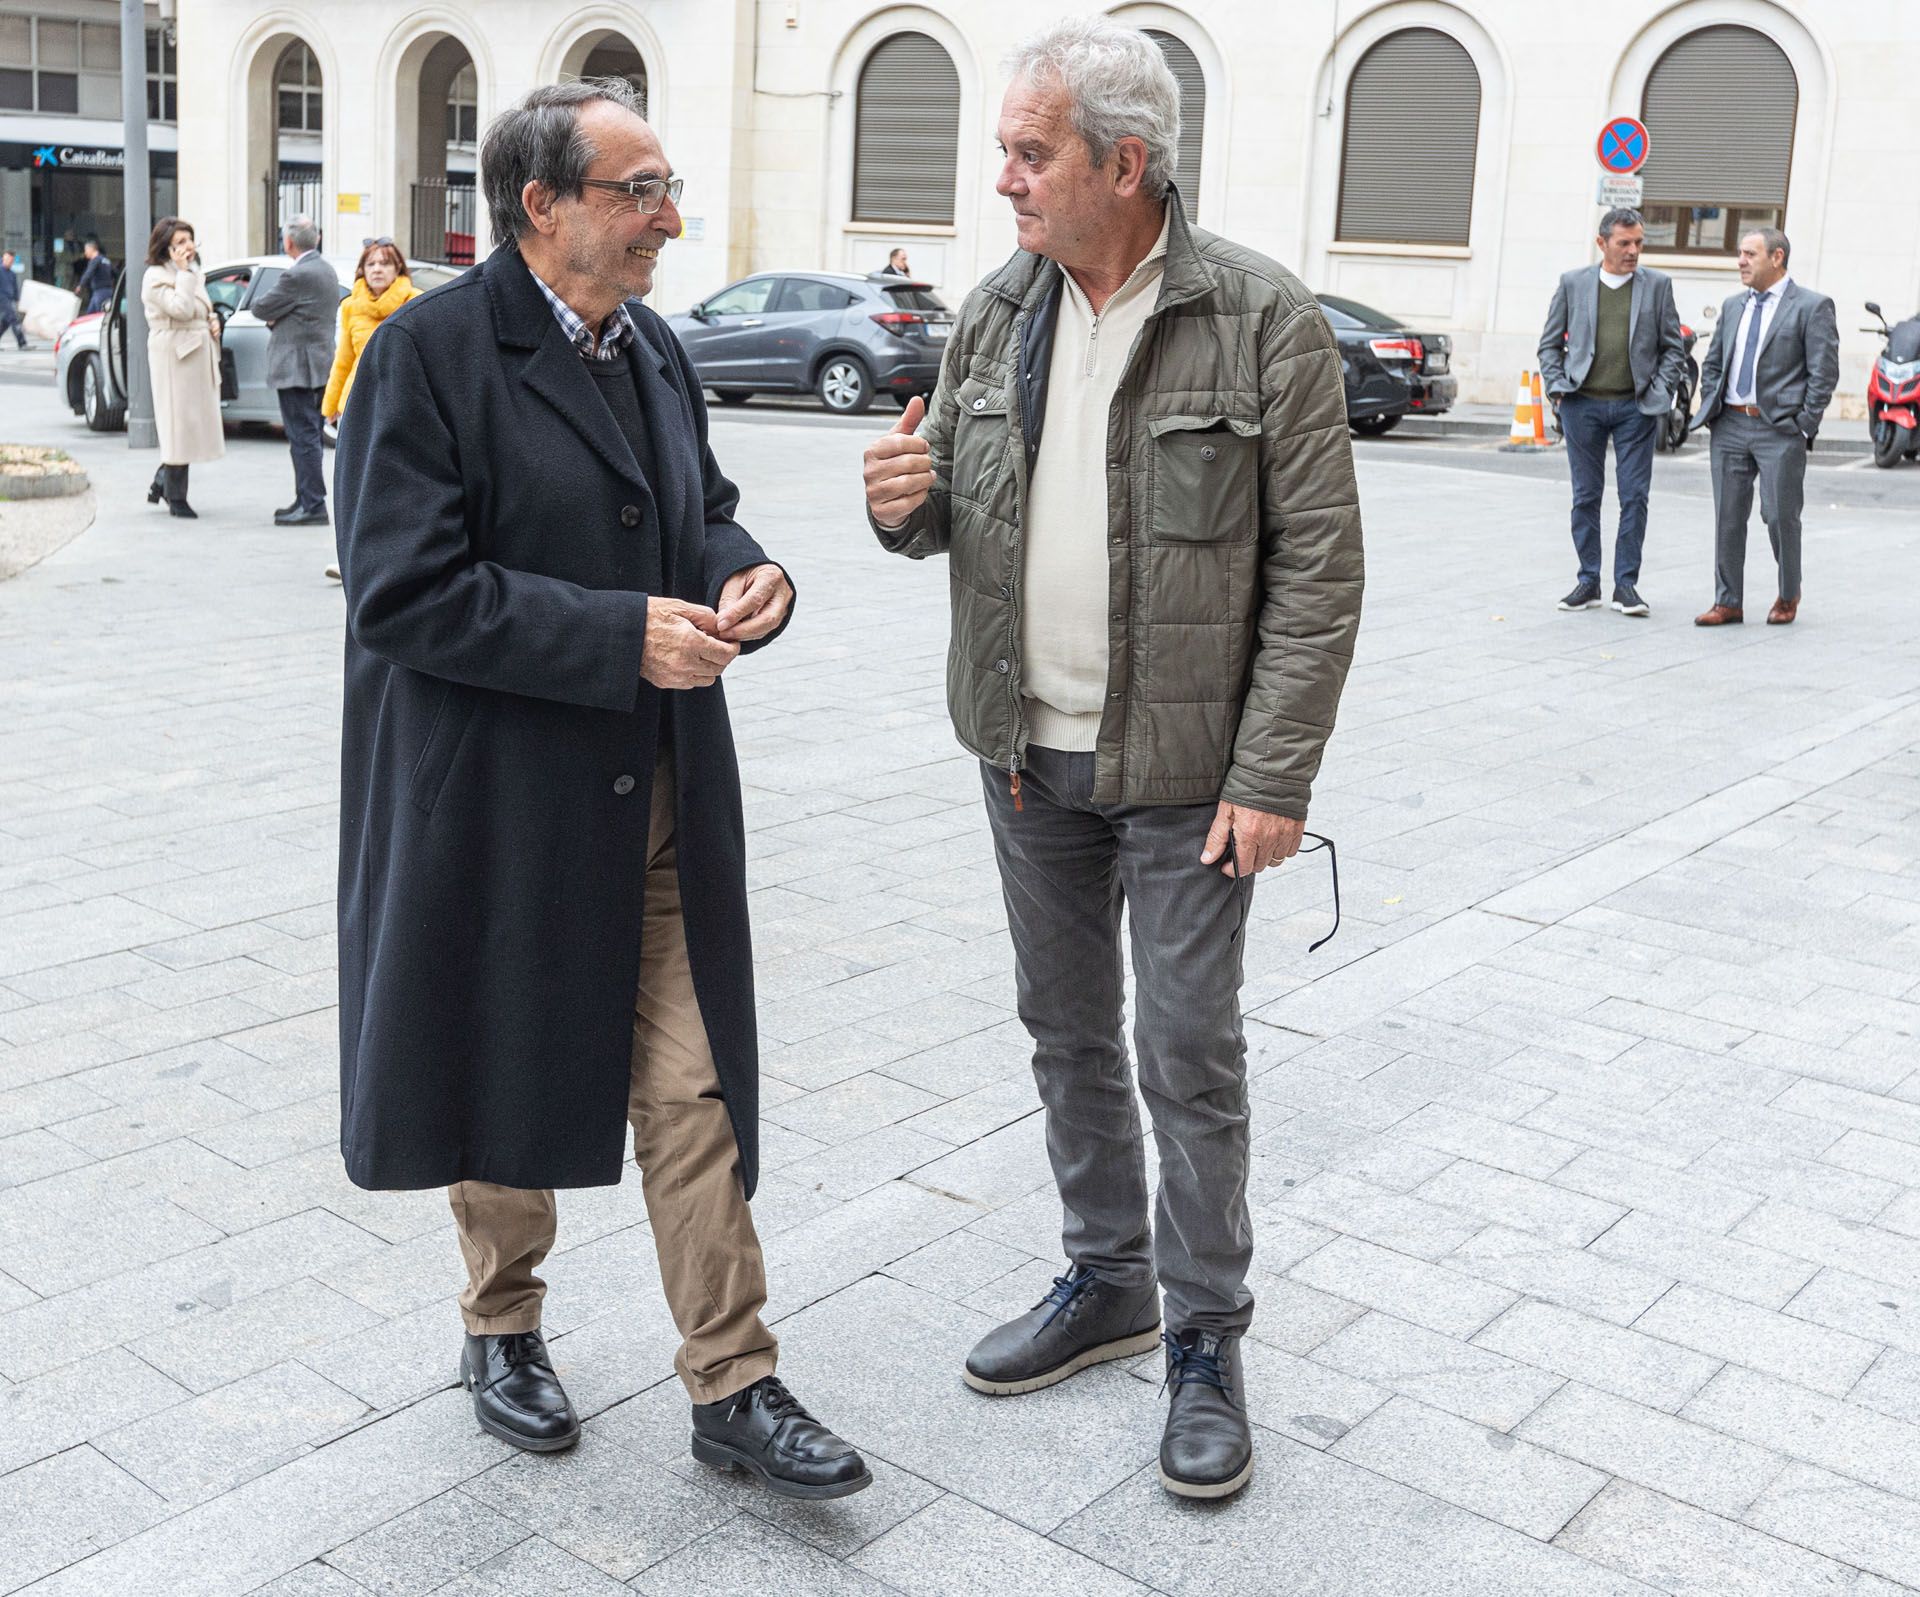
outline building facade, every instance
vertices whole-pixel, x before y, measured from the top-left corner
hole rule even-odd
[[[1920,193],[1909,154],[1920,134],[1920,9],[1906,0],[1617,0],[1610,6],[1562,7],[1521,0],[1194,0],[1113,6],[1114,16],[1152,31],[1183,86],[1182,189],[1199,223],[1276,256],[1318,289],[1361,300],[1452,334],[1465,397],[1504,401],[1528,366],[1556,274],[1593,258],[1599,127],[1622,112],[1647,121],[1653,149],[1644,174],[1651,262],[1675,274],[1683,316],[1704,334],[1736,281],[1731,244],[1741,228],[1774,221],[1794,238],[1793,275],[1835,295],[1843,334],[1842,401],[1856,414],[1877,339],[1860,332],[1866,298],[1906,315],[1920,308]],[[475,142],[492,114],[534,83],[613,71],[639,84],[686,189],[687,234],[662,258],[659,304],[679,309],[747,271],[776,267],[870,270],[903,245],[914,269],[956,297],[1013,248],[994,135],[1006,48],[1044,18],[1078,8],[1059,0],[876,4],[871,0],[648,0],[641,4],[530,0],[432,0],[405,7],[368,0],[177,0],[179,204],[209,242],[235,253],[261,248],[290,204],[313,212],[343,254],[365,237],[393,236],[418,255],[459,262],[488,247],[472,181]]]

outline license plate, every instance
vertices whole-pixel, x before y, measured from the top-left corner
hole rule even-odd
[[[951,329],[950,324],[927,323],[926,333],[929,340],[942,341],[949,339]]]

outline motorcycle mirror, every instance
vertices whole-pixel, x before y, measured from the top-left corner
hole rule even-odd
[[[1865,303],[1865,307],[1872,314],[1879,316],[1883,316],[1883,312],[1880,306],[1877,302],[1869,301]]]

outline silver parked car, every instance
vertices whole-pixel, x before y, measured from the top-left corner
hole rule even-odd
[[[269,329],[247,309],[292,262],[284,253],[249,257],[210,268],[206,273],[207,291],[222,322],[222,416],[226,422],[281,422],[278,400],[264,380]],[[109,311],[77,317],[56,339],[55,385],[75,413],[94,431],[117,431],[125,427],[125,356],[124,339],[127,274],[122,272]],[[463,269],[412,261],[408,273],[422,292],[454,279]],[[350,293],[356,258],[327,257],[341,279],[341,299]]]

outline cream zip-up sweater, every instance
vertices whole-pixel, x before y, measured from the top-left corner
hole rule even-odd
[[[1110,600],[1108,577],[1108,422],[1111,404],[1143,325],[1157,302],[1170,222],[1149,254],[1097,316],[1070,273],[1065,275],[1049,371],[1046,417],[1024,516],[1024,596],[1021,614],[1021,647],[1030,743],[1057,750],[1092,751],[1097,743],[1109,672]]]

